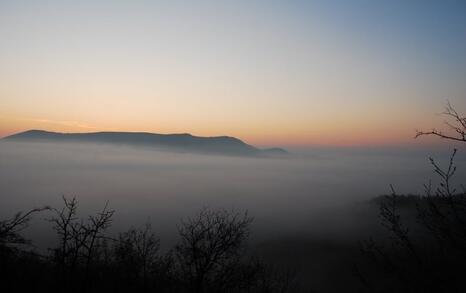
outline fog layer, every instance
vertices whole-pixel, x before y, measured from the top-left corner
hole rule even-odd
[[[247,209],[254,218],[252,239],[256,241],[300,235],[349,235],[368,223],[357,223],[358,203],[389,191],[389,184],[393,184],[401,193],[421,192],[423,183],[433,176],[427,160],[428,153],[424,151],[404,153],[400,151],[364,153],[359,151],[344,150],[325,151],[311,150],[285,158],[252,158],[213,156],[163,152],[106,145],[81,145],[38,143],[0,143],[0,213],[6,217],[20,210],[46,205],[61,207],[61,195],[69,197],[76,196],[80,203],[80,214],[84,216],[97,211],[108,201],[111,208],[116,210],[113,229],[118,232],[134,225],[138,226],[149,220],[162,239],[163,245],[170,246],[176,239],[176,225],[180,219],[192,215],[202,207]],[[36,232],[39,243],[48,237],[41,232]],[[446,151],[435,154],[441,159],[450,153]],[[459,170],[458,178],[464,178],[464,170]]]

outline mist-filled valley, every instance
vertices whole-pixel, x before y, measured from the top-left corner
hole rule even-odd
[[[108,234],[114,236],[133,227],[141,227],[148,222],[161,242],[161,251],[169,251],[179,240],[178,229],[181,221],[194,216],[203,208],[247,211],[253,219],[247,247],[249,253],[260,256],[272,265],[293,270],[301,287],[314,289],[320,292],[331,292],[359,282],[352,275],[352,265],[360,258],[359,243],[371,237],[378,237],[384,233],[380,223],[379,208],[373,201],[377,196],[390,193],[390,183],[401,194],[421,194],[425,183],[430,179],[437,180],[428,161],[428,156],[432,156],[442,164],[447,164],[452,149],[381,149],[363,150],[355,148],[294,150],[287,157],[246,157],[167,152],[106,144],[93,144],[2,142],[0,146],[0,213],[7,216],[36,207],[47,206],[59,209],[63,204],[62,196],[78,199],[78,215],[83,218],[100,211],[108,201],[108,207],[115,211]],[[32,249],[47,255],[47,248],[57,246],[58,239],[50,221],[51,211],[45,211],[35,215],[28,228],[21,233],[33,243]],[[454,180],[465,178],[465,156],[460,151],[455,160],[459,167]],[[337,276],[343,281],[340,285],[330,281]]]

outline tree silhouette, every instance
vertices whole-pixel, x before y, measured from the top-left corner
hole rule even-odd
[[[392,236],[387,241],[389,245],[378,243],[372,239],[362,242],[362,250],[373,262],[377,270],[386,274],[389,282],[381,282],[380,276],[372,281],[358,271],[358,276],[369,291],[384,292],[464,292],[466,288],[462,272],[466,271],[466,191],[464,187],[460,189],[454,186],[453,181],[457,168],[454,162],[458,149],[454,149],[449,159],[446,168],[442,168],[433,158],[429,157],[430,163],[439,180],[438,186],[432,187],[432,181],[424,185],[424,195],[407,197],[396,193],[392,187],[392,194],[384,197],[380,204],[380,217],[383,225]],[[466,120],[448,103],[444,114],[453,119],[455,124],[446,122],[450,129],[454,131],[455,135],[449,135],[435,129],[429,132],[417,131],[416,137],[427,135],[432,135],[448,140],[465,142]],[[415,205],[416,223],[406,218],[413,210],[404,211],[405,217],[403,217],[402,203],[407,200],[414,201]]]
[[[126,232],[120,233],[118,241],[115,242],[114,253],[115,261],[121,269],[126,277],[127,281],[137,281],[141,279],[144,292],[147,289],[149,274],[154,267],[156,267],[159,260],[158,254],[160,246],[160,241],[152,232],[150,223],[146,223],[143,228],[138,230],[134,228],[132,228]]]
[[[247,212],[239,213],[234,211],[220,210],[215,211],[205,208],[198,213],[198,215],[183,221],[178,230],[182,240],[175,247],[174,252],[180,266],[181,272],[187,279],[191,290],[195,293],[220,291],[231,284],[229,278],[234,275],[233,271],[237,268],[242,254],[242,250],[249,234],[252,218],[248,216]]]
[[[70,199],[63,197],[64,205],[62,209],[53,209],[56,215],[50,219],[59,238],[59,245],[54,250],[54,257],[55,262],[58,266],[60,273],[61,287],[64,288],[75,282],[76,287],[83,286],[91,286],[91,268],[93,259],[98,257],[100,246],[104,245],[105,241],[108,237],[105,234],[106,229],[110,226],[114,212],[113,210],[108,210],[108,203],[106,203],[102,211],[94,215],[88,217],[87,221],[77,217],[78,200],[74,197]],[[85,282],[82,284],[76,281],[80,274],[84,274],[84,278]]]
[[[30,210],[26,212],[18,212],[10,219],[0,221],[0,247],[4,247],[14,245],[23,244],[27,244],[28,242],[24,237],[20,235],[20,232],[27,228],[31,219],[32,215],[39,212],[50,209],[50,207],[45,207],[41,208],[35,208]]]
[[[436,136],[444,139],[463,142],[466,142],[466,118],[459,114],[451,104],[447,101],[447,106],[442,114],[447,117],[448,120],[444,122],[448,127],[449,131],[454,134],[449,134],[442,131],[435,129],[430,130],[432,131],[426,131],[416,130],[416,138],[423,136],[430,135]]]

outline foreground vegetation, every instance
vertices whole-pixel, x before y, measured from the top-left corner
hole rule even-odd
[[[292,288],[292,277],[287,272],[274,270],[256,258],[247,257],[245,247],[252,219],[246,212],[242,213],[234,211],[202,209],[196,216],[181,222],[179,226],[180,242],[167,253],[160,253],[160,241],[152,231],[149,223],[138,229],[134,228],[119,234],[116,240],[105,233],[111,224],[115,212],[106,206],[97,214],[84,219],[77,217],[78,201],[74,198],[63,198],[64,206],[60,209],[46,207],[32,210],[26,213],[19,213],[11,219],[0,222],[0,263],[1,287],[8,292],[26,291],[31,292],[289,292]],[[59,240],[57,247],[51,248],[49,255],[40,255],[28,249],[29,241],[20,236],[20,232],[27,227],[32,215],[45,210],[53,211],[54,216],[50,218]]]
[[[366,270],[360,270],[356,266],[356,274],[369,292],[464,292],[466,288],[464,280],[464,273],[466,269],[466,195],[465,189],[458,190],[452,186],[452,180],[456,170],[454,163],[455,150],[452,155],[446,170],[442,170],[435,161],[431,160],[435,172],[441,178],[438,187],[433,187],[431,183],[425,185],[425,195],[398,195],[392,187],[392,194],[375,198],[374,202],[378,204],[381,223],[389,233],[387,238],[377,241],[370,239],[361,242],[361,249],[367,260],[371,261],[372,265],[365,264]]]
[[[356,266],[356,274],[365,286],[367,291],[374,292],[466,292],[466,284],[463,274],[466,270],[466,190],[463,177],[456,181],[460,183],[455,187],[454,181],[457,168],[455,164],[456,149],[454,149],[445,168],[441,167],[433,158],[429,158],[434,172],[437,176],[438,182],[435,186],[431,181],[424,185],[424,195],[398,195],[393,187],[390,195],[377,198],[381,223],[389,233],[389,238],[382,242],[371,239],[361,242],[362,251],[372,263],[375,270],[371,272],[359,270]],[[462,116],[448,103],[444,113],[448,120],[444,122],[449,128],[447,132],[434,129],[430,131],[417,131],[416,138],[428,135],[455,142],[466,143],[466,117]]]

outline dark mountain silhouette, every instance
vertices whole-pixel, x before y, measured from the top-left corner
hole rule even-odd
[[[6,137],[2,140],[9,141],[51,142],[94,143],[98,143],[124,145],[133,146],[148,147],[171,151],[219,154],[249,156],[283,155],[288,153],[285,150],[277,148],[263,150],[247,144],[236,138],[227,136],[207,137],[194,136],[186,133],[182,134],[161,134],[141,132],[105,132],[83,133],[61,133],[38,130],[30,130]]]

